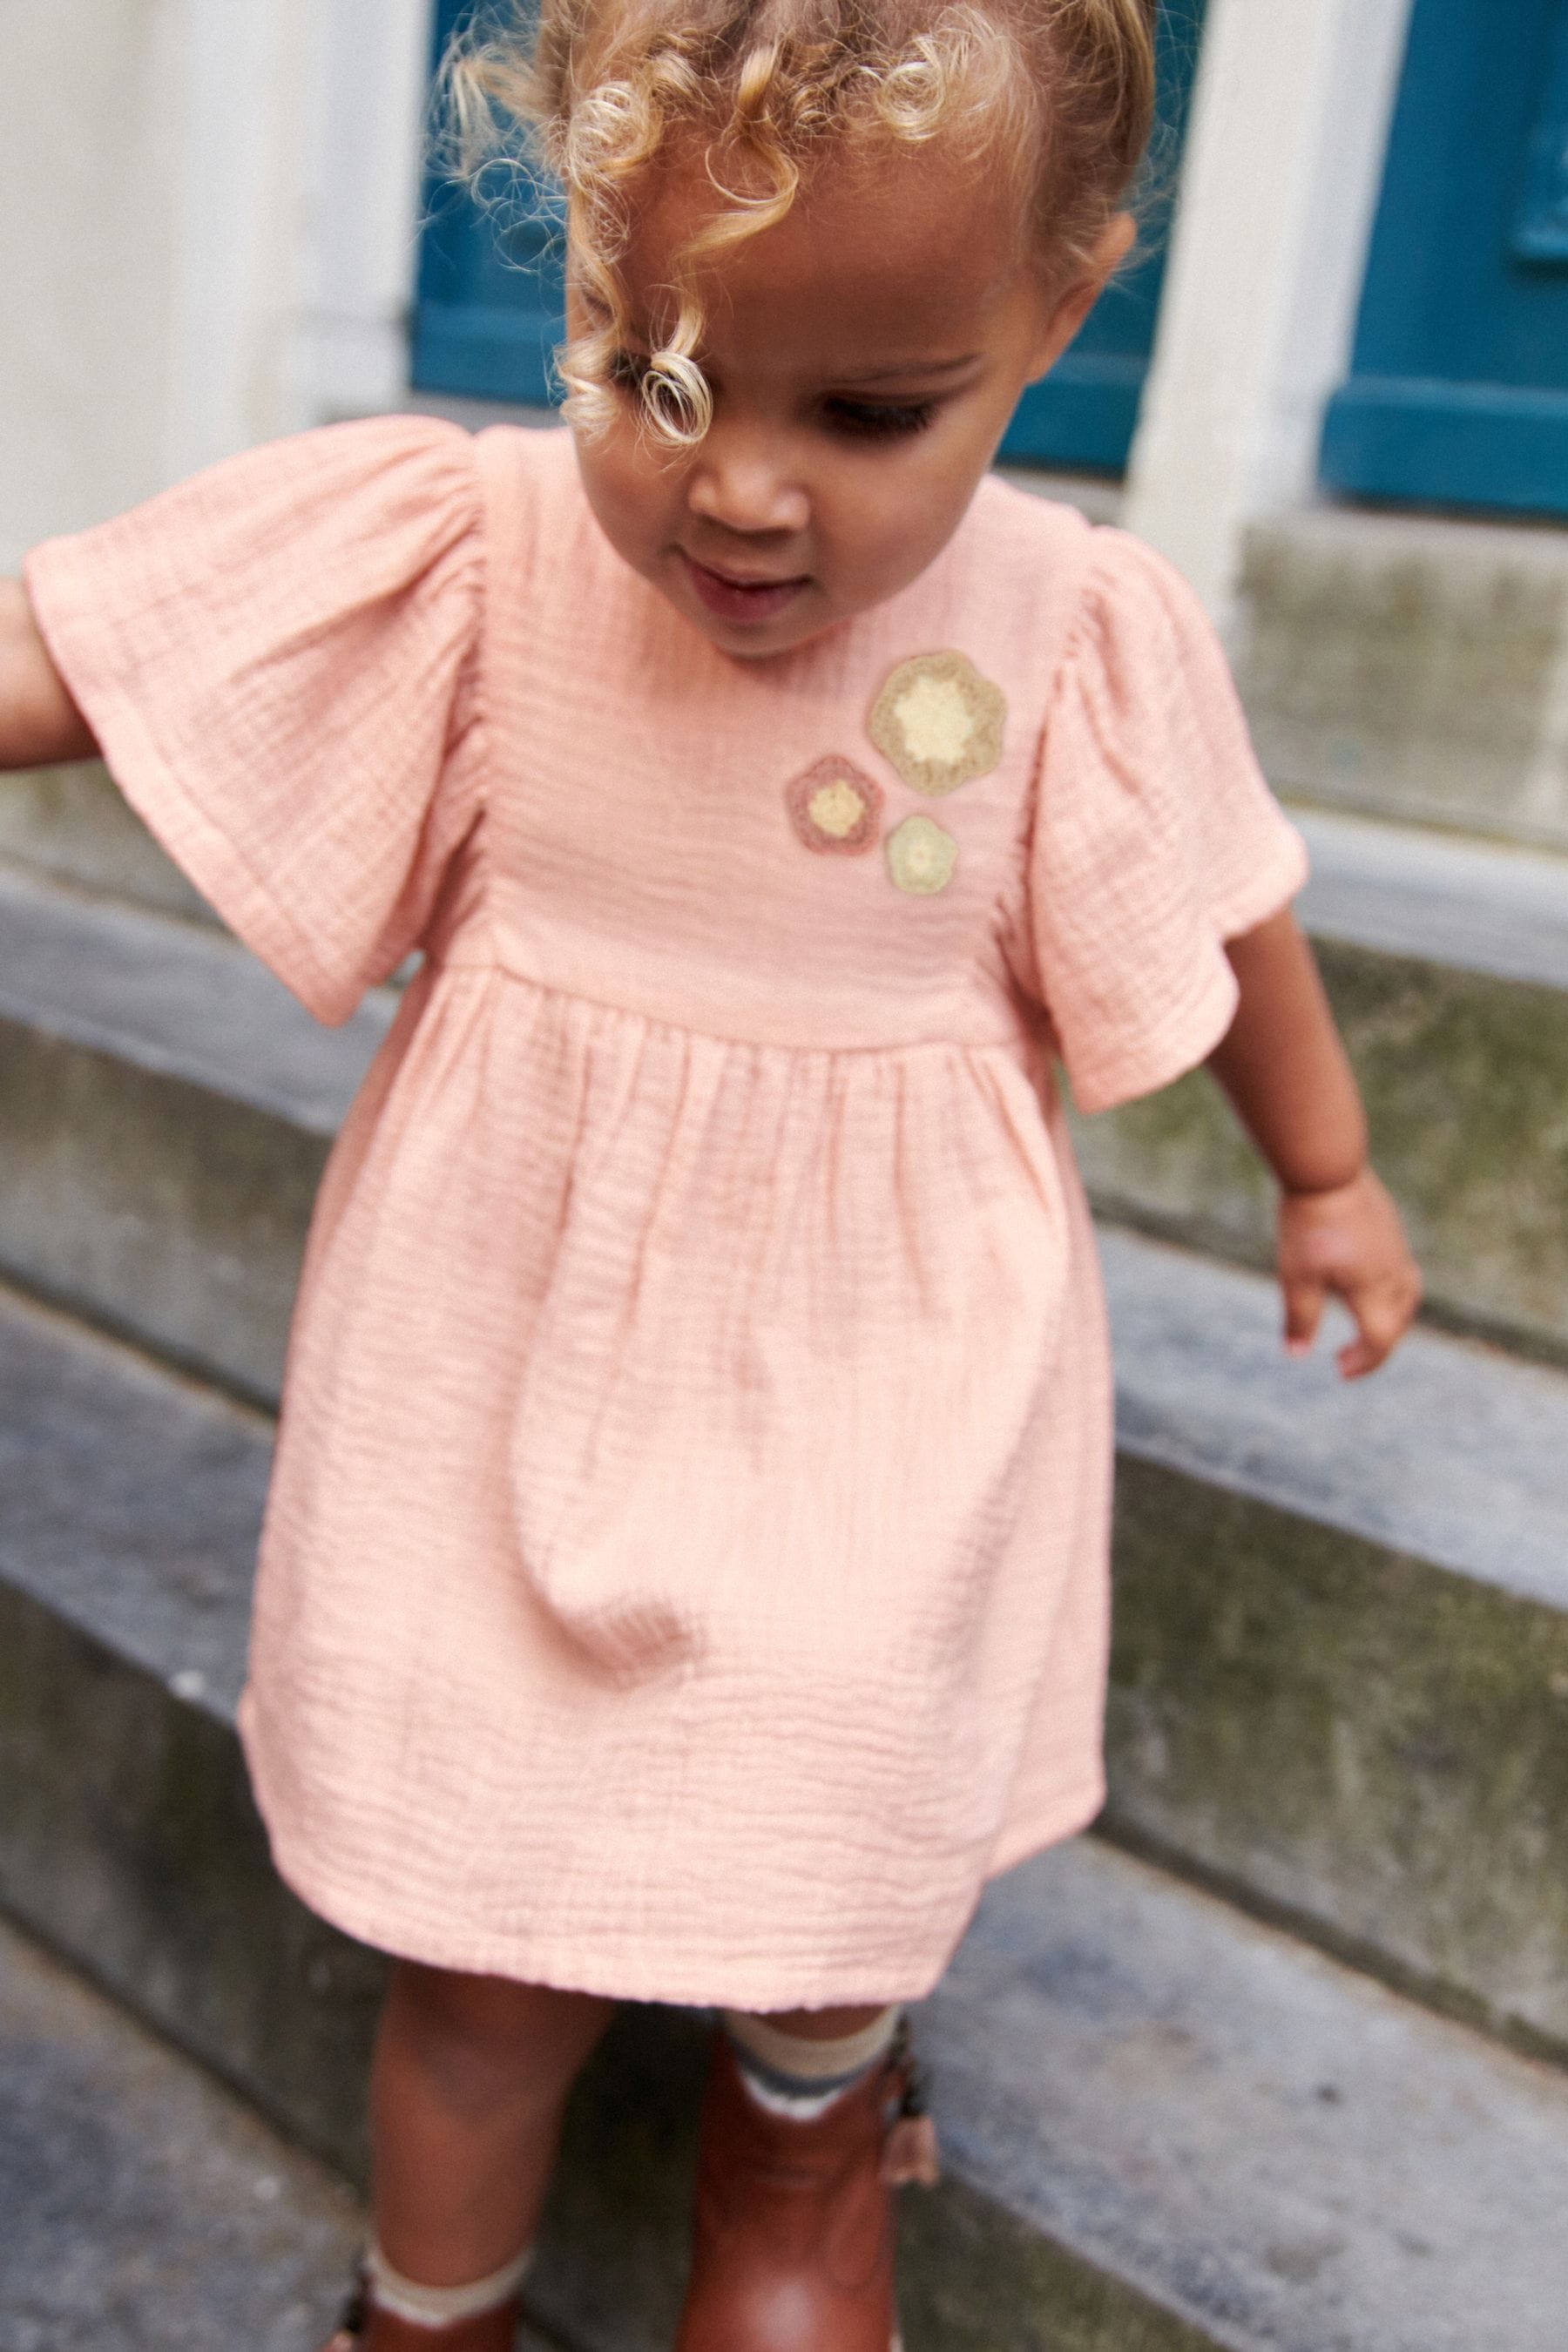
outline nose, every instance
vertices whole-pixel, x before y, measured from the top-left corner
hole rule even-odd
[[[708,522],[742,534],[805,532],[810,519],[810,503],[805,488],[787,461],[787,451],[782,437],[764,429],[744,429],[716,420],[700,444],[688,482],[687,498],[691,511]]]

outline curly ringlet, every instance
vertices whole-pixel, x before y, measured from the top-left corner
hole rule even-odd
[[[694,140],[715,193],[715,210],[675,260],[670,318],[640,381],[648,429],[675,448],[700,442],[712,419],[712,397],[696,357],[703,321],[691,285],[698,266],[783,219],[816,166],[878,137],[909,147],[943,139],[1013,178],[1023,232],[1039,262],[1054,273],[1085,258],[1124,197],[1149,141],[1154,111],[1154,0],[541,0],[536,35],[519,0],[495,0],[449,46],[440,80],[440,120],[447,168],[479,193],[498,163],[511,173],[546,172],[564,188],[572,267],[605,323],[565,344],[556,360],[573,424],[593,433],[616,411],[611,375],[626,335],[624,298],[616,266],[630,230],[632,192],[640,173],[679,136]]]

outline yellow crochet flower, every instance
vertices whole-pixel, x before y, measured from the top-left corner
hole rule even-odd
[[[940,796],[994,769],[1001,758],[1006,706],[1002,691],[981,675],[963,654],[949,651],[909,658],[891,672],[873,707],[868,727],[872,740],[910,787],[929,796]]]
[[[913,895],[932,895],[945,888],[953,877],[958,856],[958,844],[954,838],[928,816],[915,814],[900,823],[887,839],[887,857],[891,879],[900,889]]]

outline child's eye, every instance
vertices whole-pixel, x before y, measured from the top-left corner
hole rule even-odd
[[[908,437],[924,429],[936,415],[938,404],[933,401],[899,404],[862,403],[835,397],[825,404],[831,429],[848,437],[868,438]]]

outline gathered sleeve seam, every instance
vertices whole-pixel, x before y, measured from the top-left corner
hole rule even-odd
[[[993,935],[1004,940],[1028,931],[1032,892],[1030,876],[1039,827],[1043,820],[1042,800],[1047,740],[1054,714],[1079,646],[1095,614],[1094,585],[1103,563],[1098,531],[1089,533],[1072,613],[1047,675],[1040,719],[1033,734],[1027,783],[1014,846],[1014,863],[1007,882],[994,900],[990,919]],[[1034,971],[1040,991],[1036,1008],[1044,1013],[1054,1035],[1055,1026],[1044,992],[1043,974]],[[1032,970],[1037,961],[1031,946],[1027,958]]]
[[[488,836],[494,799],[495,768],[495,733],[492,699],[492,603],[495,571],[490,506],[478,446],[470,436],[469,451],[476,513],[476,622],[468,663],[472,677],[472,708],[464,736],[472,730],[478,740],[476,798],[479,823],[477,842],[477,860],[487,898],[491,879],[490,847]]]
[[[1036,737],[1025,837],[1031,850],[1041,818],[1046,751],[1053,716],[1065,691],[1086,635],[1103,618],[1101,600],[1110,555],[1101,539],[1102,525],[1090,533],[1072,613],[1047,680],[1042,719]]]

